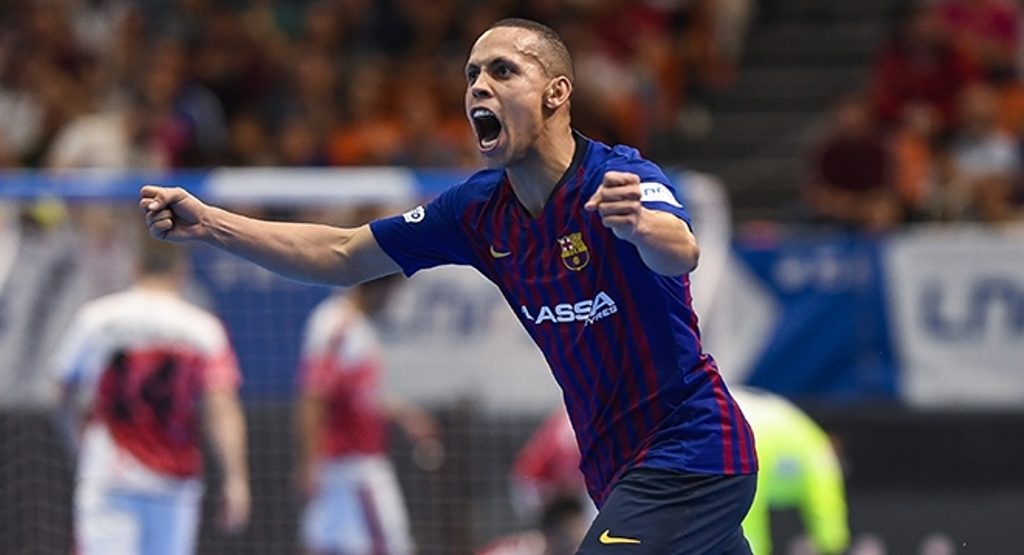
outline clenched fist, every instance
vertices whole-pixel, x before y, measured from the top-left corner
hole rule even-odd
[[[152,236],[158,239],[177,242],[199,239],[204,236],[203,215],[210,208],[182,188],[147,185],[140,190],[139,206],[145,214],[146,223]]]

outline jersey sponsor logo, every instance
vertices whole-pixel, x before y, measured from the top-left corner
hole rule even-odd
[[[678,208],[682,208],[681,204],[669,188],[661,183],[653,182],[645,182],[640,184],[641,192],[641,202],[662,202]]]
[[[594,298],[573,303],[560,303],[553,306],[541,306],[535,316],[525,305],[521,305],[521,313],[523,317],[537,326],[548,322],[558,324],[576,322],[584,322],[586,326],[592,324],[617,312],[617,306],[614,300],[606,293],[601,291]]]
[[[506,257],[511,255],[511,251],[499,251],[495,249],[493,245],[490,248],[490,254],[493,258],[497,259]]]
[[[425,216],[425,208],[421,205],[413,209],[406,212],[402,215],[405,222],[412,224],[418,223],[424,220]]]
[[[561,249],[561,258],[563,263],[569,270],[578,271],[584,268],[589,262],[589,249],[583,240],[581,232],[574,232],[562,237],[558,238],[558,243]]]
[[[641,540],[633,538],[612,536],[609,529],[605,529],[599,537],[599,542],[606,545],[625,544],[642,544]]]

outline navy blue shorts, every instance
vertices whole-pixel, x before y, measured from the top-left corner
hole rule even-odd
[[[649,468],[637,468],[628,472],[616,483],[585,537],[576,555],[751,555],[751,550],[741,530],[741,523],[751,505],[756,487],[756,475],[704,475]]]

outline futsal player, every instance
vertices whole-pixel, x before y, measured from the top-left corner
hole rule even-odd
[[[246,525],[251,511],[244,418],[236,392],[241,380],[235,355],[222,324],[215,316],[185,301],[178,293],[187,276],[187,262],[179,248],[146,238],[139,258],[137,283],[131,289],[91,301],[80,308],[56,353],[55,373],[63,394],[67,429],[78,450],[74,502],[75,553],[83,555],[135,554],[144,555],[188,555],[194,553],[203,487],[202,470],[203,462],[201,425],[205,425],[223,475],[220,523],[225,532],[236,532]]]
[[[487,167],[424,206],[356,228],[255,220],[204,204],[181,188],[142,187],[140,203],[153,236],[173,241],[201,240],[298,280],[346,285],[401,271],[407,275],[442,264],[469,264],[495,283],[545,356],[561,389],[581,453],[581,466],[589,493],[600,510],[578,553],[711,554],[750,553],[740,525],[755,493],[757,464],[753,436],[710,355],[703,352],[687,276],[697,265],[699,249],[679,192],[661,169],[628,146],[611,147],[584,137],[571,127],[570,108],[574,77],[570,54],[555,32],[536,22],[515,19],[496,22],[473,45],[466,67],[465,108]]]
[[[332,295],[315,307],[307,322],[303,340],[300,375],[298,476],[305,503],[300,529],[304,548],[308,554],[375,554],[408,555],[414,551],[405,504],[394,469],[388,457],[387,426],[392,420],[415,442],[436,442],[437,427],[432,417],[404,399],[382,395],[378,390],[383,353],[371,318],[384,307],[397,276],[389,276],[360,285],[344,295]]]

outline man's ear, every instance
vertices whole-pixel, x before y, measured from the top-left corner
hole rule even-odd
[[[544,103],[545,107],[553,110],[566,103],[567,103],[572,93],[573,87],[571,81],[565,76],[560,76],[553,79],[549,84],[545,92]]]

